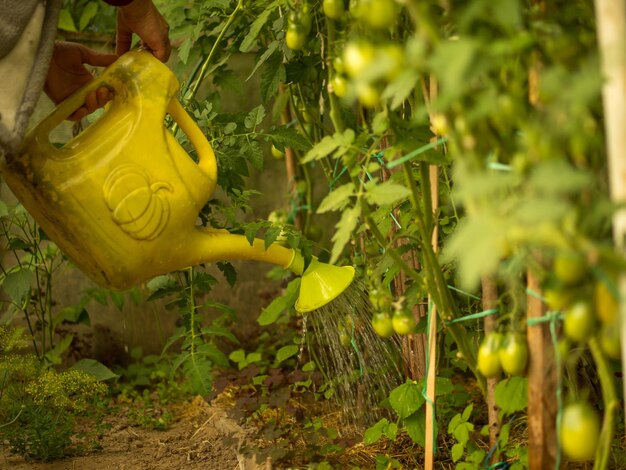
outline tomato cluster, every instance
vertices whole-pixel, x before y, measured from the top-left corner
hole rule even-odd
[[[371,320],[372,326],[377,334],[384,338],[390,337],[395,333],[401,335],[407,335],[415,332],[417,322],[412,312],[403,304],[402,300],[393,304],[391,294],[387,289],[379,289],[375,288],[370,290],[369,295],[370,301],[375,309]]]
[[[569,356],[569,345],[573,342],[583,346],[595,337],[602,351],[607,358],[619,359],[621,351],[618,317],[617,285],[609,270],[604,269],[600,266],[591,266],[583,255],[574,251],[564,251],[555,254],[544,288],[545,300],[551,310],[563,312],[563,330],[564,336],[559,342],[559,355],[566,360]],[[600,420],[595,409],[585,401],[579,399],[564,407],[559,432],[564,454],[571,460],[578,461],[594,459],[600,435]]]
[[[499,376],[502,371],[511,376],[519,376],[524,374],[526,370],[528,362],[528,348],[526,339],[521,333],[509,332],[504,334],[497,332],[492,332],[485,336],[478,350],[477,367],[481,374],[487,378],[494,378]]]
[[[312,27],[312,19],[311,10],[309,4],[305,2],[300,7],[289,12],[287,20],[287,29],[285,39],[287,46],[291,49],[297,51],[302,50],[306,44],[309,35]]]
[[[582,254],[571,251],[563,251],[556,254],[552,263],[551,276],[547,279],[544,291],[546,302],[551,310],[563,312],[563,330],[567,340],[584,344],[591,338],[595,336],[598,340],[602,350],[607,357],[614,359],[620,359],[620,341],[618,323],[618,315],[617,288],[615,280],[608,275],[600,279],[595,279],[591,276],[590,267]],[[600,272],[605,272],[598,268]]]

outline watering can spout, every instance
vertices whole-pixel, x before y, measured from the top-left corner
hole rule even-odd
[[[265,241],[254,238],[251,243],[242,235],[232,234],[225,230],[207,229],[197,229],[195,241],[186,245],[194,251],[189,264],[192,265],[223,260],[233,260],[240,259],[266,262],[280,266],[291,271],[301,277],[300,292],[295,307],[299,313],[305,313],[318,309],[338,297],[352,282],[356,273],[352,266],[336,266],[321,262],[314,256],[305,270],[305,261],[303,256],[297,251],[275,243],[265,248]]]

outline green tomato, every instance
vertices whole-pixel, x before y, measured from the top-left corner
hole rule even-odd
[[[522,376],[526,370],[528,362],[528,348],[526,340],[522,335],[513,333],[508,333],[504,338],[500,348],[498,351],[498,355],[503,371],[509,375],[514,376]]]
[[[347,96],[348,92],[349,85],[347,80],[343,76],[336,74],[331,81],[331,89],[333,93],[337,96],[341,98]]]
[[[607,357],[618,360],[621,358],[621,351],[620,330],[617,324],[613,325],[602,325],[599,332],[598,337],[601,349],[605,353]]]
[[[600,434],[600,420],[595,410],[587,403],[582,401],[569,404],[563,410],[560,428],[560,439],[563,451],[571,460],[578,461],[590,460],[594,458]]]
[[[281,150],[276,147],[277,146],[272,145],[271,148],[271,153],[274,158],[279,159],[283,159],[285,155],[285,153]]]
[[[336,73],[339,74],[343,74],[345,71],[343,60],[341,56],[336,56],[333,61],[333,67]]]
[[[351,344],[351,337],[346,328],[344,325],[339,325],[339,337],[341,345],[345,347],[349,347]]]
[[[288,27],[286,34],[286,43],[289,48],[295,51],[301,50],[306,43],[307,35],[302,25],[290,23]]]
[[[370,83],[362,82],[358,82],[356,85],[356,93],[359,100],[362,105],[368,108],[373,108],[380,104],[381,96],[381,92],[379,88],[375,85]]]
[[[554,260],[553,268],[555,277],[567,285],[574,285],[580,283],[585,278],[587,271],[587,265],[584,258],[576,252],[564,251],[557,254]]]
[[[347,74],[352,78],[356,78],[375,61],[376,52],[374,46],[369,42],[362,40],[357,41],[352,40],[345,45],[342,56],[344,66]]]
[[[593,334],[595,329],[595,318],[589,303],[585,301],[577,301],[566,310],[564,314],[564,331],[567,337],[575,341],[583,342],[590,338]]]
[[[596,282],[594,286],[594,300],[596,316],[605,325],[616,325],[618,320],[619,310],[618,300],[609,289],[605,283],[601,282]]]
[[[393,0],[368,0],[365,4],[362,12],[363,14],[362,18],[374,29],[387,29],[395,25],[397,21],[398,13],[396,2]]]
[[[391,316],[385,312],[376,312],[373,316],[371,322],[373,327],[375,331],[380,337],[387,338],[393,336],[394,332]]]
[[[337,20],[341,18],[345,12],[345,8],[343,0],[323,0],[322,7],[324,14],[328,17],[332,19]]]
[[[370,290],[368,294],[370,301],[375,308],[379,311],[386,311],[390,310],[392,303],[392,299],[391,292],[385,288],[379,289],[374,288]]]
[[[562,311],[571,305],[574,299],[574,291],[559,287],[550,287],[545,289],[543,294],[545,299],[546,303],[551,310],[556,311]]]
[[[392,319],[392,325],[395,332],[400,335],[405,335],[409,334],[414,333],[417,325],[415,318],[411,312],[405,309],[399,309],[394,312]]]
[[[308,3],[304,3],[301,7],[299,14],[299,19],[300,23],[303,27],[307,35],[311,31],[312,23],[312,16],[310,6]]]
[[[485,336],[478,350],[477,363],[477,367],[480,373],[487,378],[493,378],[498,376],[501,372],[501,365],[498,352],[500,348],[502,340],[502,334],[494,332]]]

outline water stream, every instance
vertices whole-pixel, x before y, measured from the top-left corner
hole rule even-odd
[[[343,410],[345,424],[360,426],[367,426],[373,424],[386,414],[379,402],[387,397],[392,389],[404,382],[405,378],[402,368],[400,339],[395,335],[391,338],[385,339],[378,336],[371,326],[371,320],[373,308],[369,300],[363,283],[356,279],[338,298],[324,306],[308,314],[307,320],[309,332],[307,338],[309,347],[334,391],[334,396]]]

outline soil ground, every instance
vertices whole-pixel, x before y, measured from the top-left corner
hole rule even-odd
[[[106,416],[105,421],[111,426],[104,433],[100,440],[101,449],[90,454],[44,463],[27,462],[22,457],[11,456],[4,447],[0,455],[0,468],[10,470],[138,470],[183,469],[228,470],[232,469],[251,470],[266,468],[266,465],[257,465],[252,458],[247,458],[239,453],[239,447],[247,435],[247,431],[230,418],[224,407],[208,404],[202,397],[197,397],[176,410],[176,418],[169,428],[163,431],[147,429],[129,424],[128,418],[123,415]]]

